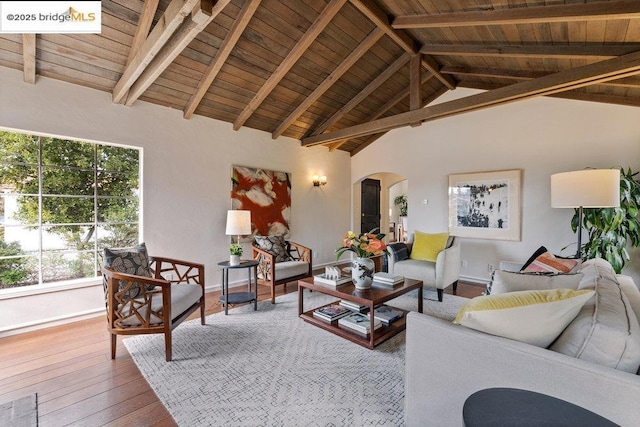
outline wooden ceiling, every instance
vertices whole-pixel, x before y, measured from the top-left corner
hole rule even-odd
[[[40,75],[112,93],[113,102],[130,106],[141,100],[182,110],[187,121],[195,114],[233,123],[234,130],[244,126],[270,132],[275,140],[281,135],[299,139],[303,145],[322,145],[356,154],[388,130],[537,96],[549,96],[640,107],[640,0],[217,0],[102,0],[102,34],[0,34],[0,66],[24,70],[24,81],[37,86]],[[430,106],[440,95],[458,87],[478,88],[487,92]]]

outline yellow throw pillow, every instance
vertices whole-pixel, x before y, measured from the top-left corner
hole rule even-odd
[[[415,231],[414,236],[414,240],[410,256],[411,259],[431,261],[432,262],[436,262],[437,256],[439,252],[445,249],[449,234],[447,233],[440,233],[432,234]]]
[[[554,341],[577,315],[584,304],[596,293],[592,290],[553,289],[549,290],[520,291],[477,297],[470,300],[460,309],[453,323],[459,324],[472,329],[546,348]]]

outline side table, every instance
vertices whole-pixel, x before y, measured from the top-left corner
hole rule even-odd
[[[228,305],[254,301],[254,311],[258,310],[257,309],[258,292],[257,287],[258,286],[257,271],[258,261],[252,260],[241,260],[239,265],[230,265],[229,261],[218,262],[218,266],[222,269],[222,293],[219,300],[224,304],[226,316],[228,313]],[[235,292],[229,293],[228,289],[229,275],[229,270],[234,269],[243,269],[243,268],[248,270],[248,292]],[[255,290],[253,293],[251,288],[252,280],[254,284]]]
[[[608,427],[617,425],[601,416],[574,404],[551,396],[531,391],[512,388],[491,388],[474,392],[465,402],[463,408],[463,420],[466,427],[512,426],[525,427],[556,426],[575,426]]]

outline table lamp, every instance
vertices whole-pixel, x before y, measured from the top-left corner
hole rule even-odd
[[[584,170],[559,173],[551,175],[551,205],[555,208],[577,208],[579,216],[578,227],[578,243],[576,258],[581,259],[581,238],[583,215],[583,208],[597,208],[620,207],[620,169],[586,169]]]
[[[229,210],[227,214],[226,229],[226,235],[237,235],[237,243],[240,244],[240,235],[248,235],[252,233],[251,226],[251,212],[248,210]]]

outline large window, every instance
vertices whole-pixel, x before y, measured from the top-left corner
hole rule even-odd
[[[135,245],[139,242],[140,151],[136,149],[10,132],[0,131],[0,289],[48,283],[96,276],[101,262],[101,254],[104,247],[119,247]]]

